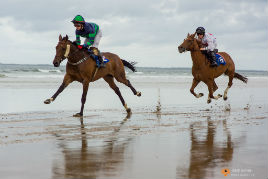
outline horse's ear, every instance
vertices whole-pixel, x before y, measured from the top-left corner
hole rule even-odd
[[[68,35],[67,34],[65,38],[67,42],[68,39]]]
[[[59,35],[59,41],[62,41],[62,37],[63,36]]]
[[[191,35],[188,33],[187,36],[188,37]]]

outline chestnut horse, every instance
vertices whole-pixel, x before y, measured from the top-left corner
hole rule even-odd
[[[198,41],[195,37],[195,33],[191,35],[189,33],[187,37],[182,44],[178,46],[178,51],[181,53],[186,51],[190,51],[191,52],[191,56],[193,63],[192,70],[193,80],[192,85],[190,91],[196,98],[203,96],[203,93],[196,94],[194,91],[195,87],[199,84],[200,81],[203,81],[208,87],[208,89],[209,93],[207,102],[210,103],[212,98],[216,100],[221,97],[223,96],[219,94],[217,96],[213,96],[213,94],[218,88],[214,80],[216,78],[224,74],[229,76],[229,80],[228,85],[224,92],[224,97],[223,95],[224,100],[227,100],[227,93],[229,89],[232,85],[232,81],[234,77],[246,83],[248,79],[239,74],[235,72],[235,65],[231,57],[225,52],[219,52],[219,54],[225,58],[226,64],[224,65],[220,65],[217,67],[210,67],[210,65],[207,59],[204,54],[202,54],[200,50]]]
[[[114,78],[119,82],[123,83],[131,89],[134,95],[141,96],[141,93],[136,91],[134,87],[131,85],[130,81],[126,79],[124,67],[125,66],[129,68],[134,72],[135,68],[132,64],[124,60],[120,59],[120,57],[115,54],[107,52],[100,54],[110,60],[109,61],[104,68],[97,68],[96,63],[87,51],[88,50],[79,49],[76,45],[69,40],[67,35],[63,39],[61,35],[59,37],[59,41],[56,47],[56,54],[53,63],[55,67],[59,67],[62,61],[67,58],[66,71],[63,81],[61,85],[55,94],[50,98],[44,101],[45,104],[49,104],[56,99],[56,98],[68,85],[74,81],[77,81],[83,84],[83,92],[81,102],[82,103],[80,112],[74,115],[74,117],[82,117],[88,89],[89,83],[97,80],[103,78],[120,98],[122,104],[125,108],[128,113],[130,113],[131,109],[127,107],[127,105],[124,100],[119,89],[115,83]]]

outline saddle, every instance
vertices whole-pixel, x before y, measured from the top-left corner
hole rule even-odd
[[[91,59],[94,59],[98,68],[103,67],[105,67],[105,64],[109,62],[110,60],[108,59],[104,56],[99,53],[101,52],[96,53],[96,51],[95,53],[93,48],[93,50],[91,49],[87,49],[87,53],[93,58]]]
[[[86,50],[86,51],[90,56],[95,61],[98,68],[103,67],[105,67],[105,63],[109,62],[109,60],[105,58],[105,57],[101,55],[99,50],[98,49],[94,47],[90,47],[89,49],[84,47],[81,49],[85,50]],[[77,46],[77,44],[75,40],[74,42],[72,42],[73,44]]]
[[[209,57],[207,56],[209,56],[207,52],[207,50],[201,50],[202,55],[203,53],[208,59]],[[218,53],[218,49],[214,49],[214,52],[217,53]]]
[[[226,62],[223,56],[222,56],[218,53],[218,49],[214,49],[214,50],[216,57],[216,63],[219,65],[217,66],[221,65],[225,65],[226,63]],[[207,50],[202,50],[201,53],[205,55],[209,62],[211,62],[212,58],[211,60],[211,56],[207,53]]]

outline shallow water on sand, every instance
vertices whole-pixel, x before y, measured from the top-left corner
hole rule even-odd
[[[1,143],[0,154],[1,161],[0,168],[1,178],[113,178],[223,178],[221,170],[227,167],[234,174],[257,178],[267,177],[267,134],[267,122],[268,106],[259,106],[253,106],[249,109],[234,109],[227,111],[219,107],[212,109],[194,109],[190,106],[183,108],[162,108],[155,112],[140,109],[130,116],[126,116],[120,111],[112,110],[98,111],[87,111],[88,115],[81,119],[71,117],[73,111],[55,112],[16,113],[4,115],[0,123],[1,128],[0,139]]]
[[[80,119],[71,116],[80,109],[81,86],[75,84],[61,94],[53,104],[43,105],[43,100],[51,96],[56,89],[51,87],[56,83],[50,85],[34,84],[32,88],[15,84],[2,86],[0,90],[0,98],[6,103],[1,103],[0,132],[0,178],[122,178],[225,178],[225,174],[232,178],[264,178],[268,176],[267,170],[268,164],[268,135],[267,131],[268,109],[267,79],[250,80],[248,86],[236,81],[229,93],[229,98],[226,102],[221,99],[206,105],[206,97],[195,99],[189,92],[190,80],[184,80],[177,83],[171,81],[153,82],[140,82],[133,79],[133,83],[136,88],[142,91],[142,97],[138,98],[132,95],[129,89],[120,86],[121,91],[128,105],[132,110],[132,115],[126,115],[116,95],[102,83],[98,83],[89,91],[84,118]],[[225,81],[219,81],[219,93],[227,87]],[[206,87],[201,84],[197,91],[206,92]],[[230,170],[230,173],[221,173],[223,169]]]

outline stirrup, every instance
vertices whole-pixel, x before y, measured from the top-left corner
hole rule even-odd
[[[103,62],[101,63],[100,63],[99,67],[101,68],[105,68],[106,66],[104,62]]]
[[[218,66],[216,62],[212,63],[211,62],[210,67],[217,67]]]

